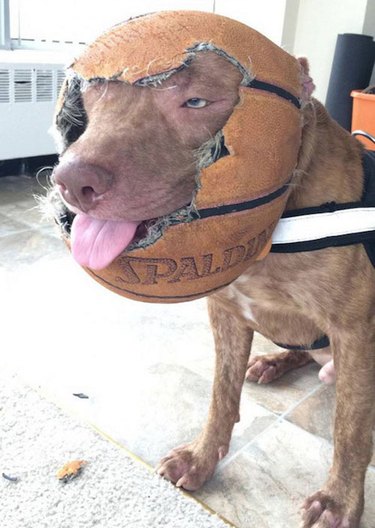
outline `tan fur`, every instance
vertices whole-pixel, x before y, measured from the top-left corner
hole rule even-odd
[[[248,367],[248,378],[258,380],[266,370],[260,367],[260,375],[256,376],[256,360],[247,364],[246,357],[250,352],[249,344],[254,330],[277,342],[300,344],[310,343],[325,333],[329,336],[337,374],[337,405],[335,423],[333,464],[326,485],[305,502],[303,528],[324,527],[357,528],[363,509],[365,472],[372,453],[371,435],[375,409],[375,272],[362,245],[339,248],[331,248],[307,253],[285,254],[271,254],[263,261],[254,264],[230,286],[209,298],[209,309],[216,346],[218,364],[208,422],[198,442],[191,444],[162,462],[160,472],[169,478],[171,466],[176,474],[180,459],[188,453],[192,463],[178,477],[186,488],[191,489],[213,472],[219,450],[225,451],[228,447],[231,429],[238,417],[239,401],[239,389]],[[317,205],[329,201],[346,202],[360,199],[363,186],[360,144],[332,121],[321,104],[314,100],[305,109],[305,123],[298,167],[299,173],[287,205],[288,209]],[[196,458],[207,460],[205,466],[192,479],[189,472]],[[254,317],[254,322],[244,317],[244,299],[248,299],[248,305]],[[305,363],[310,358],[302,353],[294,362]],[[268,358],[269,362],[276,361],[276,370],[284,370],[275,358]],[[280,358],[289,360],[291,352]]]

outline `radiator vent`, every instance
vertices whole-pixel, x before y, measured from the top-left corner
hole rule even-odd
[[[65,77],[65,73],[63,69],[35,68],[7,68],[9,69],[0,68],[0,105],[3,103],[32,103],[55,102]]]
[[[52,70],[44,69],[37,69],[36,72],[36,102],[49,101],[53,101],[53,79]]]
[[[14,72],[14,102],[32,102],[32,70],[28,69],[16,69]]]
[[[8,69],[0,69],[0,103],[9,103],[10,99],[10,73]]]

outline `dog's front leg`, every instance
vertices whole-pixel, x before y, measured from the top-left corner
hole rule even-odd
[[[358,339],[346,333],[332,340],[335,365],[337,374],[336,391],[336,407],[334,437],[334,458],[327,482],[323,489],[314,494],[304,502],[303,528],[358,528],[364,505],[364,486],[365,474],[372,455],[372,428],[374,423],[375,403],[375,343],[371,339],[372,329],[361,327],[360,332],[364,338]]]
[[[162,459],[158,468],[158,473],[177,485],[189,490],[196,490],[207,480],[212,476],[218,461],[222,459],[228,451],[229,445],[234,424],[239,420],[239,407],[241,390],[243,385],[253,335],[253,331],[245,326],[243,322],[224,309],[213,297],[208,301],[210,318],[215,340],[216,356],[215,374],[208,419],[204,428],[196,440],[191,443],[173,449],[166,457]]]

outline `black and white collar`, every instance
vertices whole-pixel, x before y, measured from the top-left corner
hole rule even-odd
[[[275,253],[290,253],[304,251],[310,251],[335,246],[341,246],[375,241],[375,151],[365,151],[363,157],[363,166],[365,179],[363,196],[360,202],[343,203],[329,202],[316,207],[310,207],[296,210],[288,211],[282,216],[273,233],[271,251]],[[373,263],[375,266],[375,253]]]

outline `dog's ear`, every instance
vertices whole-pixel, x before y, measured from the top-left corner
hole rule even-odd
[[[315,88],[313,81],[309,74],[309,66],[307,58],[303,57],[297,59],[299,63],[301,68],[301,81],[303,88],[302,97],[302,101],[306,103],[310,100],[312,94]]]

